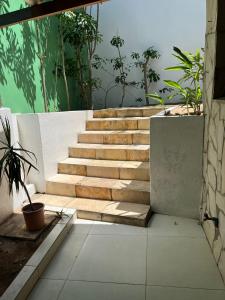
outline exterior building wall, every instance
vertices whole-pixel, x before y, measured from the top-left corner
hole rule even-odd
[[[205,52],[206,52],[204,92],[205,92],[205,131],[204,148],[203,171],[203,175],[204,181],[203,186],[202,211],[202,219],[205,212],[211,217],[215,217],[219,219],[219,228],[217,228],[212,221],[205,221],[203,224],[207,237],[211,246],[217,263],[225,281],[225,100],[213,100],[214,78],[214,73],[216,61],[217,19],[218,4],[217,0],[207,0],[207,20],[206,41]]]
[[[177,64],[176,60],[172,55],[174,45],[186,51],[194,52],[204,46],[206,4],[206,0],[171,0],[111,0],[104,3],[100,6],[100,31],[103,35],[103,42],[97,46],[97,54],[101,57],[106,57],[111,58],[117,55],[116,49],[110,45],[110,41],[114,35],[119,35],[125,40],[125,44],[122,50],[122,55],[126,55],[129,63],[131,63],[130,54],[133,52],[144,52],[149,46],[153,46],[160,52],[161,57],[152,64],[152,68],[159,72],[161,76],[160,82],[152,85],[152,91],[157,91],[164,86],[163,80],[167,79],[176,80],[181,76],[176,72],[164,71],[164,68]],[[144,98],[144,91],[138,88],[129,87],[127,90],[124,106],[139,105],[144,105],[145,101],[141,103],[134,101],[138,98]],[[107,65],[107,72],[97,71],[95,75],[101,77],[103,84],[103,88],[109,88],[112,84],[114,79],[112,69]],[[119,105],[121,101],[121,88],[114,88],[109,92],[108,99],[108,107],[114,107]],[[94,108],[104,107],[105,90],[99,89],[95,92],[94,103]],[[128,79],[139,81],[142,77],[141,72],[137,69],[132,67],[132,71]]]
[[[10,107],[13,113],[21,113],[44,112],[44,101],[42,83],[42,74],[39,56],[46,56],[45,61],[45,72],[47,96],[49,107],[49,111],[63,111],[68,110],[65,86],[62,76],[58,77],[55,73],[56,65],[61,65],[61,56],[59,40],[59,32],[58,27],[59,23],[57,15],[36,21],[30,21],[5,28],[0,31],[0,106]],[[79,109],[80,104],[78,88],[74,78],[68,78],[71,105],[71,109]],[[0,14],[16,10],[26,5],[24,0],[18,0],[14,1],[0,1]],[[72,57],[72,52],[70,47],[66,47],[66,57]],[[37,25],[39,29],[40,34],[38,36]]]

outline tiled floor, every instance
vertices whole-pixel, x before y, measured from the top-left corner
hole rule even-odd
[[[225,300],[225,287],[202,230],[197,221],[174,217],[154,215],[148,228],[141,228],[104,223],[78,220],[61,248],[50,264],[30,296],[30,300],[43,299],[48,300],[55,299],[68,300],[72,299],[81,300],[189,300]]]

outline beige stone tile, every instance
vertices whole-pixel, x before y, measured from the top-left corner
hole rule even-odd
[[[75,186],[71,184],[55,182],[50,182],[49,180],[46,184],[46,192],[49,194],[55,195],[68,196],[76,196],[75,191]]]
[[[69,150],[69,155],[70,157],[85,158],[90,158],[92,159],[96,157],[96,150],[91,148],[87,148],[81,147],[80,145],[76,147],[70,147]]]
[[[112,192],[112,199],[115,201],[127,202],[134,203],[145,204],[149,204],[150,202],[150,193],[147,192],[135,191],[127,189],[123,189],[121,190],[117,189],[113,189]]]
[[[126,156],[127,160],[132,161],[141,161],[145,162],[149,161],[150,150],[148,149],[149,150],[133,149],[128,149],[126,152],[127,155]]]
[[[115,109],[103,109],[105,110],[94,111],[93,116],[95,118],[112,118],[117,117],[117,114]]]
[[[59,163],[58,166],[58,173],[65,174],[77,175],[86,176],[87,174],[87,170],[85,165],[80,165],[68,163]]]
[[[94,177],[111,178],[119,179],[120,177],[120,175],[119,168],[111,167],[91,166],[87,166],[87,176]]]
[[[133,134],[133,144],[138,144],[149,145],[150,143],[150,133],[135,133],[137,134]]]
[[[76,213],[78,214],[78,218],[83,219],[85,219],[95,221],[101,221],[102,219],[102,214],[97,212],[91,211],[80,210]]]
[[[150,176],[149,163],[139,162],[132,162],[132,161],[130,162],[134,164],[133,165],[127,164],[129,163],[124,163],[120,169],[120,179],[124,179],[139,180],[149,181],[150,180]]]
[[[117,133],[119,134],[113,133],[113,134],[111,133],[107,135],[104,135],[103,142],[105,144],[123,144],[127,145],[132,144],[133,140],[132,139],[132,134],[124,133]]]
[[[76,198],[74,199],[68,203],[67,207],[68,207],[83,211],[88,211],[99,212],[99,213],[103,212],[106,208],[107,206],[111,204],[111,201],[98,200],[83,198]]]
[[[138,120],[138,129],[143,130],[151,129],[150,128],[150,119],[148,118],[144,119],[142,119]]]
[[[45,194],[38,194],[39,196],[38,198],[32,197],[32,201],[40,201],[46,205],[60,207],[65,207],[71,202],[73,198],[69,197],[60,196]]]
[[[156,109],[154,108],[145,108],[147,109],[143,109],[143,117],[150,117],[157,114],[162,111],[164,110],[161,108]]]
[[[107,149],[103,148],[105,149],[97,149],[96,152],[96,158],[98,159],[121,160],[126,160],[127,156],[126,155],[126,150],[124,149]]]
[[[78,138],[78,142],[81,143],[89,143],[102,144],[103,142],[103,135],[98,133],[99,134],[93,133],[87,133],[83,134],[80,134]]]
[[[136,108],[138,109],[134,108],[130,108],[132,109],[120,109],[116,110],[116,113],[117,117],[141,117],[143,116],[142,109]]]

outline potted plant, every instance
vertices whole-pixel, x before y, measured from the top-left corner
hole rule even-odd
[[[203,63],[203,58],[199,50],[194,54],[183,51],[174,46],[174,55],[178,62],[176,66],[167,68],[167,70],[180,72],[181,77],[178,81],[164,80],[167,89],[165,94],[159,93],[153,93],[147,96],[162,103],[170,101],[175,98],[181,102],[183,107],[179,106],[171,110],[167,114],[163,113],[154,116],[150,119],[151,125],[150,135],[151,145],[151,154],[150,159],[151,169],[151,206],[153,210],[158,213],[193,218],[199,218],[199,207],[201,198],[202,180],[203,133],[204,125],[204,117],[201,111],[202,97],[202,91],[201,89],[204,72]]]
[[[3,176],[5,176],[8,182],[9,194],[13,194],[12,193],[14,185],[17,193],[21,188],[24,190],[28,198],[29,204],[24,206],[22,209],[26,225],[28,231],[36,231],[42,229],[44,226],[44,203],[32,203],[30,196],[25,183],[26,182],[26,178],[32,168],[38,171],[38,170],[32,162],[32,160],[36,160],[35,154],[30,151],[23,148],[20,144],[17,146],[12,145],[11,130],[9,121],[6,116],[4,120],[0,115],[0,119],[3,130],[4,135],[4,139],[0,140],[0,150],[3,151],[3,155],[0,161],[0,185],[2,180]]]

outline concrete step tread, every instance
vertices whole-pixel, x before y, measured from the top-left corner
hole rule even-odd
[[[82,176],[74,175],[62,174],[58,174],[48,179],[48,182],[55,183],[60,183],[78,186],[89,187],[94,187],[106,189],[121,190],[126,190],[142,192],[150,192],[150,186],[149,182],[143,181],[129,180],[113,179],[93,177]]]
[[[87,121],[88,122],[97,122],[95,121],[104,122],[110,122],[117,121],[115,122],[122,121],[129,121],[144,120],[148,120],[151,118],[149,117],[121,117],[117,118],[94,118]]]
[[[32,197],[33,202],[41,202],[49,206],[53,206],[65,208],[71,208],[76,209],[79,217],[79,212],[87,212],[95,214],[102,214],[104,215],[120,217],[122,222],[122,219],[130,219],[146,221],[146,219],[150,211],[150,205],[131,203],[126,202],[110,201],[106,201],[94,199],[84,198],[67,197],[44,194],[37,194]],[[99,216],[94,215],[93,218],[99,220]]]
[[[148,151],[150,149],[150,145],[124,145],[106,144],[95,144],[77,143],[77,144],[70,146],[70,148],[74,148],[91,149],[104,149],[111,150],[109,149],[115,150],[119,149],[126,150],[144,150]]]
[[[103,130],[99,131],[95,130],[97,131],[85,131],[79,134],[81,135],[85,135],[85,134],[89,135],[92,134],[97,135],[97,134],[101,135],[105,134],[107,135],[114,134],[118,135],[119,134],[123,135],[130,134],[143,134],[150,135],[150,131],[148,130],[141,130],[138,129],[134,130],[113,130],[109,131],[111,130],[105,131]]]
[[[130,117],[134,116],[142,117],[154,115],[163,110],[163,108],[159,106],[152,106],[150,107],[137,107],[117,108],[113,108],[98,110],[94,111],[94,115],[93,113],[94,118],[99,117],[103,118],[116,117]]]
[[[108,167],[117,168],[121,168],[140,169],[149,169],[149,164],[148,162],[134,161],[124,161],[104,160],[90,159],[80,158],[68,158],[60,162],[60,164],[83,165],[88,166],[105,167],[110,168]]]

